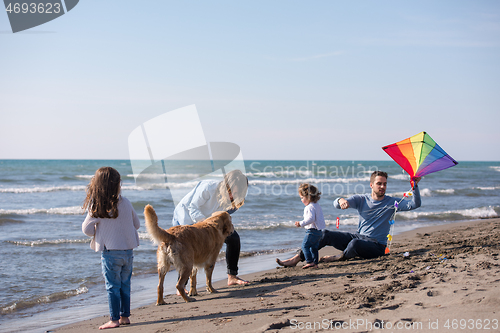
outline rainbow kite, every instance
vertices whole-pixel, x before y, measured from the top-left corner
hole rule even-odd
[[[423,132],[406,139],[393,144],[381,148],[410,175],[412,189],[414,186],[413,178],[419,177],[457,165],[459,163],[450,156],[425,132]]]

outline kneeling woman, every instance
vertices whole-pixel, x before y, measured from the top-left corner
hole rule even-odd
[[[248,189],[248,178],[239,170],[233,170],[225,175],[223,181],[209,180],[204,180],[198,183],[179,203],[174,210],[172,222],[173,226],[180,225],[190,225],[203,220],[207,218],[217,211],[226,211],[230,214],[234,213],[244,204],[244,200]],[[250,283],[237,277],[238,271],[238,264],[240,252],[240,238],[236,230],[232,234],[227,237],[225,241],[226,247],[226,257],[228,280],[228,285],[244,285]]]

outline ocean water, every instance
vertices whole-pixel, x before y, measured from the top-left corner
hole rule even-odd
[[[159,224],[164,228],[170,227],[174,205],[172,197],[190,190],[202,174],[196,162],[181,163],[175,171],[167,174],[167,188],[161,184],[137,185],[129,160],[0,160],[0,332],[21,331],[42,332],[85,315],[90,316],[104,315],[108,312],[100,266],[100,255],[89,248],[90,239],[80,231],[85,215],[81,208],[85,195],[85,189],[94,173],[100,166],[112,166],[122,174],[122,195],[130,200],[141,220],[140,236],[141,244],[134,252],[133,305],[154,303],[156,290],[156,246],[149,240],[144,226],[143,209],[146,204],[153,205],[159,217]],[[369,177],[373,170],[382,170],[389,173],[387,195],[400,196],[410,189],[408,178],[397,164],[391,161],[245,161],[245,171],[249,179],[249,191],[244,206],[233,215],[233,222],[242,240],[241,273],[274,266],[274,258],[299,248],[304,234],[304,229],[294,227],[294,221],[302,220],[303,206],[296,191],[300,183],[309,182],[317,185],[322,193],[320,201],[328,228],[336,229],[336,217],[340,219],[340,230],[355,231],[358,221],[356,210],[336,210],[331,203],[336,197],[370,192]],[[419,184],[423,206],[416,211],[397,213],[395,234],[417,227],[470,220],[499,217],[500,211],[500,162],[459,162],[458,166],[426,176]],[[224,279],[224,264],[219,264],[219,278]],[[175,279],[176,274],[167,274],[171,279]],[[176,283],[165,282],[166,287]]]

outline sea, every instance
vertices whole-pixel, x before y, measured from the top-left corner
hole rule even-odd
[[[0,332],[46,332],[57,327],[77,321],[109,314],[100,263],[100,254],[90,250],[90,239],[82,233],[81,226],[85,216],[82,205],[86,195],[86,188],[97,169],[103,166],[112,166],[122,175],[122,195],[130,200],[141,221],[139,232],[141,245],[134,250],[134,268],[132,282],[132,308],[155,303],[157,282],[156,263],[156,246],[149,238],[144,225],[143,208],[150,203],[158,213],[160,227],[170,228],[175,202],[171,193],[191,190],[202,175],[196,161],[181,163],[178,169],[167,174],[168,182],[160,186],[138,184],[130,160],[0,160]],[[292,161],[253,160],[244,162],[245,173],[249,180],[249,188],[244,206],[232,215],[233,223],[241,238],[240,275],[276,267],[275,257],[286,258],[299,248],[305,231],[294,226],[294,222],[302,219],[304,207],[296,191],[301,183],[313,183],[322,193],[320,201],[328,229],[337,229],[337,217],[339,221],[338,230],[351,232],[357,230],[358,218],[355,209],[341,210],[335,209],[332,203],[337,197],[370,192],[369,179],[371,173],[378,169],[389,173],[387,195],[400,197],[411,188],[408,176],[394,161]],[[424,176],[419,185],[423,205],[418,210],[396,213],[394,239],[399,233],[420,227],[498,217],[500,213],[500,162],[460,162],[457,166]],[[217,265],[214,280],[225,279],[224,246]],[[166,293],[173,293],[177,275],[169,272],[165,283]]]

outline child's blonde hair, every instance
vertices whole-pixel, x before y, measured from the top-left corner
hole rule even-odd
[[[307,183],[301,183],[299,187],[298,191],[301,196],[304,197],[308,198],[309,201],[315,203],[320,200],[320,198],[321,192],[314,186]]]
[[[87,195],[82,207],[85,211],[88,209],[91,216],[95,218],[118,218],[118,208],[117,208],[121,186],[121,177],[117,170],[111,167],[101,167],[96,172],[91,181],[87,187]]]

